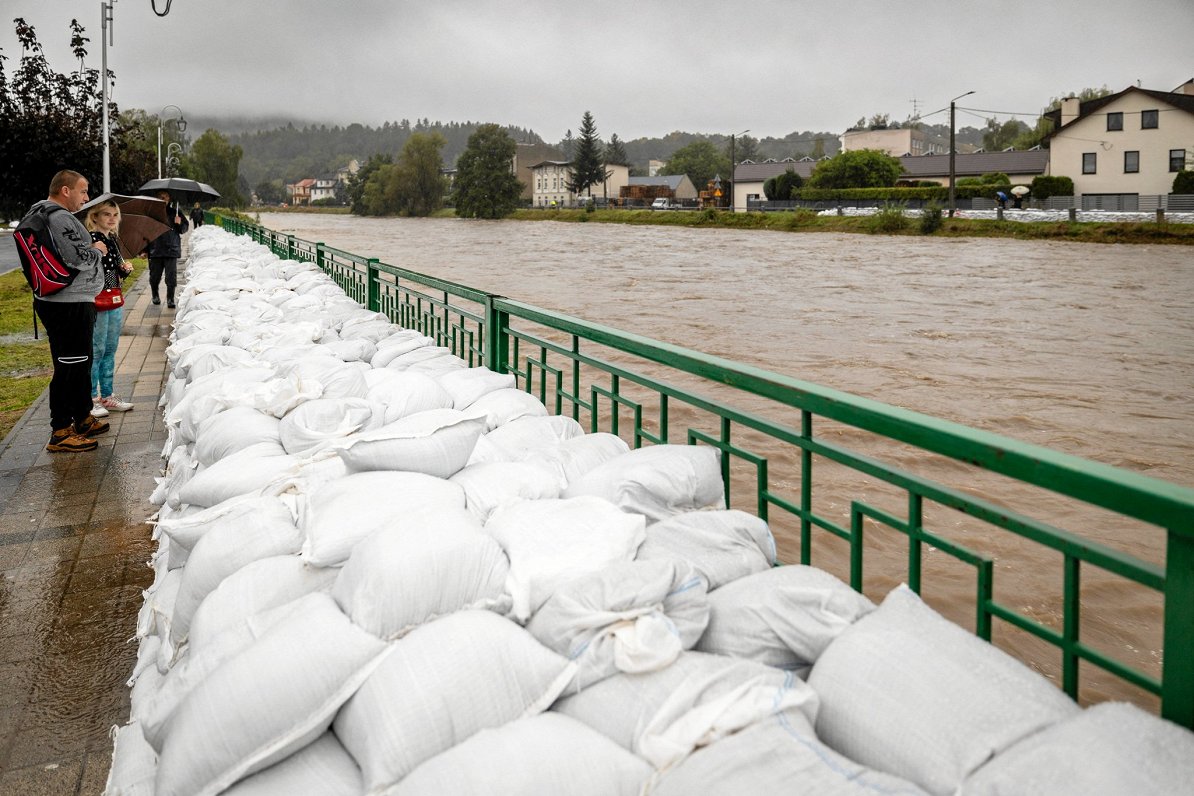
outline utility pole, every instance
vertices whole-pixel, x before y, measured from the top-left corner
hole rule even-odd
[[[973,90],[954,98],[950,102],[950,131],[949,154],[949,189],[948,193],[949,205],[948,214],[950,218],[954,217],[956,209],[955,184],[955,157],[956,153],[955,134],[955,104],[957,100],[974,93]]]

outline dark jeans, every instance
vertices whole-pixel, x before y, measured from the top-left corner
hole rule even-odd
[[[53,430],[61,429],[88,418],[92,407],[91,384],[92,350],[92,336],[96,312],[94,302],[52,302],[35,300],[35,310],[45,329],[49,342],[53,365],[53,374],[49,389],[51,424]]]
[[[178,258],[149,258],[149,278],[152,296],[156,299],[159,295],[159,284],[164,273],[165,279],[167,301],[173,302],[174,300],[177,277],[177,266]]]

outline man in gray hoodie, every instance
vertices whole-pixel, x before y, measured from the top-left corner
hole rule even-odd
[[[77,452],[97,449],[98,445],[94,437],[109,430],[109,423],[92,416],[91,377],[92,332],[95,320],[95,298],[105,283],[100,259],[108,250],[103,242],[93,243],[87,229],[74,215],[87,200],[89,185],[85,177],[75,171],[63,170],[54,175],[47,199],[34,204],[29,213],[47,211],[50,234],[66,266],[78,272],[71,284],[54,294],[34,299],[34,309],[46,329],[53,363],[53,374],[49,389],[52,434],[46,449],[52,452]]]

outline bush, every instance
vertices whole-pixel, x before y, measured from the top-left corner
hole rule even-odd
[[[872,217],[870,227],[875,232],[891,234],[902,232],[907,228],[909,221],[905,214],[905,207],[903,203],[889,203],[880,208],[876,214]]]
[[[922,209],[920,220],[920,230],[922,234],[928,235],[932,234],[941,228],[943,221],[943,213],[942,206],[935,202],[931,202]]]
[[[1194,194],[1194,171],[1183,170],[1178,172],[1175,176],[1172,188],[1172,193],[1177,194]]]
[[[1035,200],[1043,201],[1053,196],[1074,196],[1074,188],[1072,179],[1065,176],[1038,175],[1034,177],[1030,185],[1031,193]]]

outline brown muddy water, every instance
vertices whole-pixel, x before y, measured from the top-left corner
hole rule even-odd
[[[1176,246],[1127,246],[975,239],[938,239],[543,222],[482,222],[453,219],[366,219],[342,216],[263,213],[259,222],[274,230],[617,328],[1188,486],[1194,479],[1194,250]],[[1164,561],[1164,534],[965,467],[902,449],[882,451],[855,429],[821,426],[830,439],[969,493],[991,499],[1156,564]],[[996,559],[995,599],[1048,626],[1060,627],[1061,558],[955,512],[937,508],[926,512],[926,528]],[[1083,569],[1082,637],[1095,647],[1154,676],[1160,671],[1160,599],[1156,594],[1089,567]],[[850,500],[863,500],[905,517],[906,496],[829,464],[818,466],[814,505],[819,514],[847,527]],[[925,556],[924,594],[940,611],[973,628],[975,571],[931,548]],[[866,592],[876,599],[906,576],[907,543],[899,533],[867,523]],[[995,641],[1052,678],[1057,676],[1058,653],[1028,634],[996,621]],[[763,443],[772,490],[798,502],[799,458]],[[1083,663],[1083,701],[1119,697],[1151,705],[1152,700]],[[826,533],[814,534],[813,562],[845,576],[846,547]],[[798,524],[772,510],[772,525],[785,561],[799,561]],[[766,414],[762,401],[737,396],[734,405]]]

